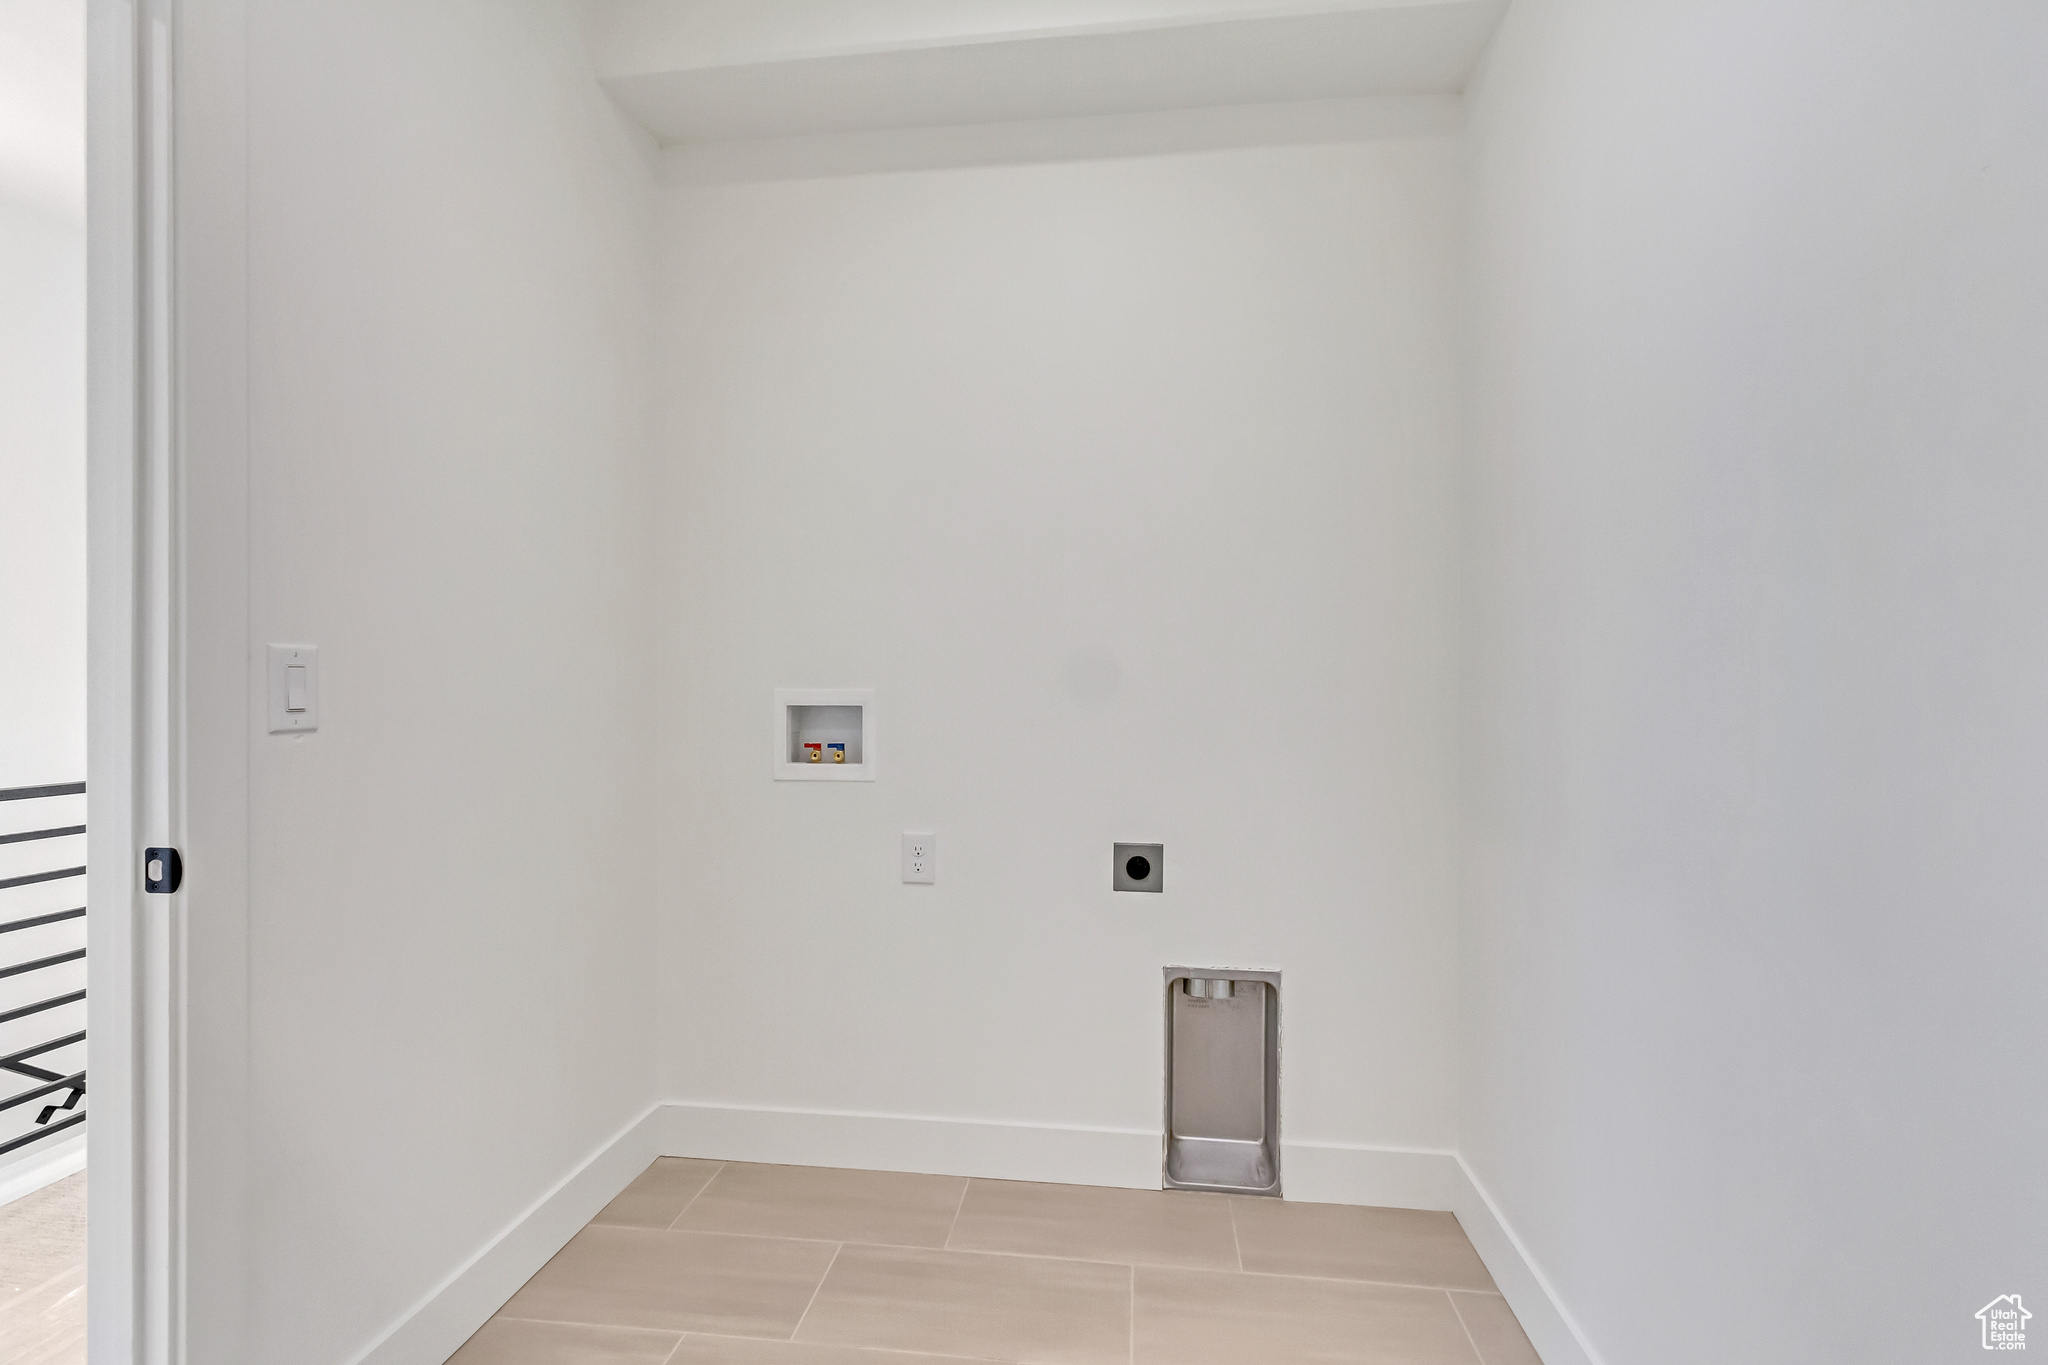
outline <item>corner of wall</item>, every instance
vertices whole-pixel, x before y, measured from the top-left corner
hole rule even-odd
[[[1462,1156],[1458,1155],[1450,1207],[1545,1365],[1605,1365],[1601,1356],[1589,1345],[1575,1320]]]
[[[25,1158],[0,1168],[0,1207],[13,1202],[87,1168],[87,1138],[81,1129],[72,1137],[40,1151],[25,1150]]]
[[[536,1272],[659,1155],[660,1113],[656,1105],[607,1141],[432,1290],[368,1348],[352,1358],[351,1365],[441,1365]]]

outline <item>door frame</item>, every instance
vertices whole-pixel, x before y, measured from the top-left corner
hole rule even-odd
[[[88,1358],[92,1365],[233,1365],[243,1359],[247,1030],[247,770],[251,680],[247,601],[246,88],[243,0],[87,0],[88,213],[87,217],[88,795],[90,814],[88,947],[93,1094],[88,1133]],[[174,895],[143,893],[141,849],[162,844],[182,850],[186,880]]]

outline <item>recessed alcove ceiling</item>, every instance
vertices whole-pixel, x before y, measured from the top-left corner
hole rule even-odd
[[[586,11],[599,77],[615,99],[661,142],[672,146],[893,129],[929,128],[1391,95],[1455,94],[1464,88],[1508,0],[1360,0],[1310,5],[1237,0],[737,0],[592,0]]]

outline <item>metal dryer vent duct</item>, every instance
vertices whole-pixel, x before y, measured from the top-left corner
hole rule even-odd
[[[1279,1015],[1281,975],[1277,972],[1209,968],[1169,967],[1165,969],[1166,1012],[1164,1186],[1169,1189],[1207,1190],[1278,1197],[1281,1193],[1279,1154]]]

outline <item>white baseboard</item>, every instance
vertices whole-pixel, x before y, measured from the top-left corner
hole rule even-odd
[[[830,1166],[1030,1181],[1157,1189],[1160,1184],[1161,1137],[1157,1132],[1046,1126],[871,1114],[733,1107],[675,1103],[664,1106],[662,1154],[777,1164]]]
[[[1461,1174],[1455,1154],[1448,1152],[1327,1144],[1282,1142],[1282,1185],[1285,1198],[1293,1201],[1452,1211]]]
[[[440,1365],[579,1229],[659,1155],[1153,1189],[1160,1188],[1161,1136],[1155,1131],[1047,1126],[901,1116],[672,1103],[655,1106],[600,1148],[435,1289],[351,1365]],[[1455,1153],[1312,1143],[1285,1143],[1282,1152],[1283,1185],[1290,1200],[1444,1210],[1455,1213],[1546,1365],[1602,1365],[1475,1177]]]
[[[1595,1351],[1470,1168],[1461,1157],[1456,1159],[1459,1176],[1453,1210],[1545,1365],[1605,1365],[1600,1355]]]
[[[660,1107],[656,1105],[600,1147],[427,1295],[379,1340],[355,1358],[351,1365],[441,1365],[581,1228],[659,1155]]]
[[[663,1155],[780,1164],[825,1166],[1146,1189],[1161,1188],[1162,1138],[1158,1131],[1048,1126],[876,1114],[673,1103],[663,1106]],[[1453,1153],[1287,1142],[1282,1149],[1282,1181],[1288,1198],[1305,1201],[1449,1210],[1463,1174]]]
[[[23,1149],[25,1154],[22,1158],[0,1166],[0,1205],[8,1204],[84,1169],[87,1164],[87,1139],[83,1129],[90,1125],[80,1125],[76,1134],[39,1151],[33,1148]]]

